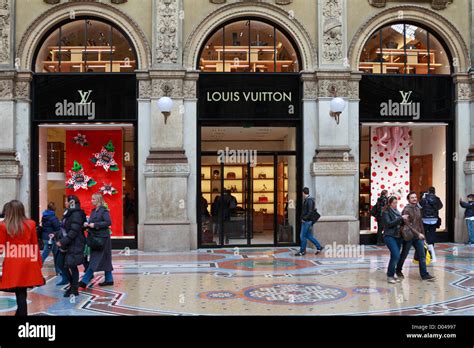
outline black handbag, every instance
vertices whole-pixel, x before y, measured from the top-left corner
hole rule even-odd
[[[86,242],[87,244],[91,249],[92,250],[96,251],[100,251],[104,249],[107,237],[100,237],[96,235],[90,230],[89,230]]]
[[[317,222],[320,218],[321,216],[316,209],[312,211],[308,214],[308,221],[314,222],[313,223],[313,224]]]

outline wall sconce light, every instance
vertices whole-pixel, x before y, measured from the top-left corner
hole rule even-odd
[[[158,107],[164,117],[165,124],[167,123],[167,119],[171,114],[171,113],[173,106],[173,102],[171,98],[167,96],[169,91],[169,86],[164,86],[164,88],[165,96],[161,97],[158,101]]]
[[[335,97],[337,98],[333,98],[330,102],[330,116],[335,118],[336,123],[339,124],[339,119],[340,115],[346,107],[346,103],[344,99],[339,97]]]

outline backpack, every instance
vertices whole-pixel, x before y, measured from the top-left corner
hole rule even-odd
[[[376,219],[379,215],[380,211],[378,201],[372,208],[370,211],[371,216],[375,217]]]

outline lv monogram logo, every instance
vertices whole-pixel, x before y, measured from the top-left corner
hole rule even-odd
[[[79,104],[89,104],[92,102],[88,100],[92,92],[92,90],[85,91],[81,90],[78,90],[79,95],[80,93],[81,100]]]
[[[402,102],[399,104],[410,104],[413,102],[409,101],[412,91],[407,92],[401,91],[399,91],[402,97]]]

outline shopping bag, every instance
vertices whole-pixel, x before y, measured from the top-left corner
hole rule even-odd
[[[430,265],[431,261],[431,254],[428,248],[428,246],[426,242],[424,242],[425,257],[426,261],[426,265]],[[414,264],[419,264],[419,257],[417,252],[415,250],[415,253],[413,261]]]

